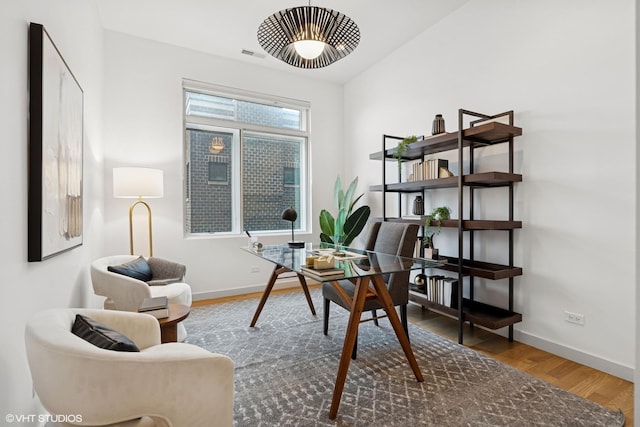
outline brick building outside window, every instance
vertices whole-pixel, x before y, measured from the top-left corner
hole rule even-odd
[[[281,219],[281,213],[291,206],[299,212],[294,228],[306,231],[308,220],[307,215],[308,125],[309,107],[308,103],[223,88],[184,81],[185,116],[185,186],[185,233],[190,234],[239,234],[246,230],[252,233],[287,232],[291,224]]]

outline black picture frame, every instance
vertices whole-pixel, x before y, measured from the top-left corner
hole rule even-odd
[[[28,172],[29,176],[28,191],[28,262],[42,261],[82,245],[83,237],[83,90],[48,33],[41,24],[29,23],[29,123]]]

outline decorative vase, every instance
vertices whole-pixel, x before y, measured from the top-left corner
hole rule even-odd
[[[424,202],[422,196],[416,196],[413,202],[413,209],[412,211],[414,215],[424,215]]]
[[[338,253],[345,248],[343,244],[343,240],[344,236],[336,234],[333,237],[333,241],[335,252],[336,253]]]
[[[442,114],[436,114],[434,121],[433,119],[432,131],[432,135],[436,135],[438,134],[445,133],[445,122],[443,117]]]

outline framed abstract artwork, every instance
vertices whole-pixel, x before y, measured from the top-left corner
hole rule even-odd
[[[42,261],[61,253],[82,245],[83,239],[83,90],[42,24],[31,23],[29,29],[29,125],[28,242],[28,261]]]

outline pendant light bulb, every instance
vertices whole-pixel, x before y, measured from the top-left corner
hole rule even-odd
[[[314,59],[321,55],[325,47],[325,43],[321,41],[315,40],[301,40],[294,43],[294,47],[297,53],[304,58],[309,60]]]
[[[309,60],[313,60],[322,54],[325,48],[325,44],[322,40],[321,32],[319,27],[312,23],[306,23],[301,29],[301,30],[293,44],[296,52],[303,58]]]

